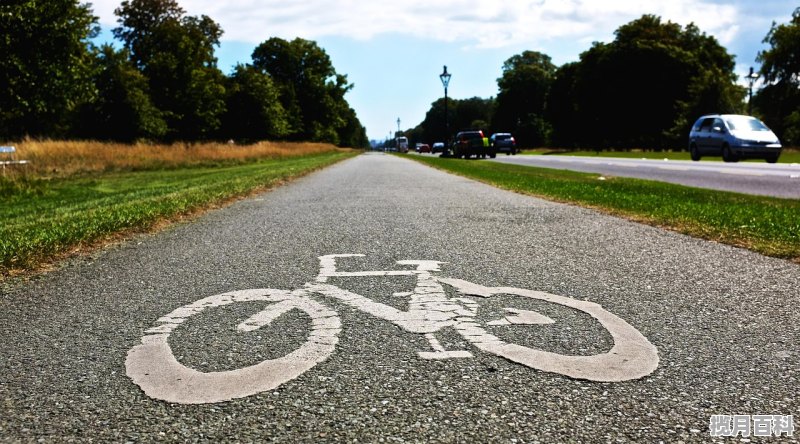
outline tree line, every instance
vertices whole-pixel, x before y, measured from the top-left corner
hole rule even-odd
[[[228,76],[218,68],[215,53],[224,30],[208,16],[188,16],[175,0],[124,0],[115,11],[119,25],[111,31],[122,47],[105,44],[98,47],[91,42],[100,30],[90,5],[72,0],[4,2],[0,7],[0,28],[4,37],[0,43],[0,139],[39,138],[74,138],[125,141],[147,140],[168,142],[235,139],[248,142],[260,140],[297,140],[327,142],[342,146],[363,147],[369,145],[365,130],[344,96],[353,86],[344,74],[337,73],[327,53],[314,42],[298,38],[290,41],[272,37],[254,48],[251,63],[237,65]]]
[[[503,66],[496,97],[485,99],[477,97],[448,101],[448,119],[451,130],[481,129],[485,132],[512,132],[521,147],[549,146],[569,148],[618,149],[642,148],[649,149],[685,148],[689,128],[700,115],[716,113],[746,114],[748,107],[745,101],[748,90],[737,83],[734,57],[713,37],[701,32],[693,23],[684,27],[652,15],[645,15],[616,29],[614,41],[607,43],[595,43],[574,62],[555,67],[548,55],[533,51],[525,51],[508,59]],[[761,64],[759,75],[765,85],[757,91],[752,100],[752,113],[761,118],[776,132],[786,146],[800,146],[800,7],[789,24],[773,24],[764,41],[771,47],[759,53],[757,59]],[[404,132],[411,143],[443,141],[445,136],[444,98],[433,103],[421,124]]]

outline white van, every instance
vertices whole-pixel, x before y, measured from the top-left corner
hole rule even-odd
[[[707,115],[698,119],[692,127],[689,137],[689,149],[692,160],[697,161],[704,155],[721,156],[725,162],[736,162],[741,159],[754,158],[764,159],[769,163],[776,163],[782,151],[782,146],[776,135],[760,120],[754,117],[742,115]]]

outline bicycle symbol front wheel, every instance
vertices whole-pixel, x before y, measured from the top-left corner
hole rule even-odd
[[[147,330],[140,343],[129,351],[126,360],[126,373],[150,397],[176,403],[193,404],[220,402],[248,396],[275,388],[305,372],[331,355],[338,341],[337,336],[341,329],[341,322],[336,312],[310,298],[306,290],[292,292],[273,289],[251,289],[220,294],[202,299],[179,308],[157,321],[161,324]],[[169,335],[190,317],[210,308],[241,302],[265,301],[271,305],[237,325],[237,330],[244,332],[252,331],[267,325],[288,311],[296,309],[305,312],[312,319],[312,328],[307,341],[294,351],[282,357],[271,359],[240,369],[216,372],[201,372],[183,365],[176,359],[168,342]]]
[[[590,315],[610,334],[614,342],[613,347],[606,352],[587,356],[567,355],[540,350],[508,342],[489,333],[486,328],[474,319],[461,321],[455,328],[468,341],[481,350],[538,370],[561,374],[572,378],[603,382],[617,382],[636,379],[649,375],[657,368],[659,360],[656,347],[636,329],[624,320],[604,309],[598,304],[539,291],[507,287],[484,287],[458,280],[443,279],[443,281],[466,293],[479,287],[482,297],[497,294],[514,295],[561,305]],[[526,317],[538,317],[530,323],[552,323],[551,319],[534,312],[527,312]]]

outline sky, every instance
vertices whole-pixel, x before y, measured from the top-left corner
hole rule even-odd
[[[434,101],[445,95],[439,76],[446,65],[452,76],[448,89],[448,98],[496,97],[504,61],[526,50],[538,51],[550,56],[557,66],[574,61],[595,42],[611,42],[617,28],[648,13],[681,25],[696,24],[702,32],[715,37],[736,59],[738,75],[744,76],[752,65],[757,71],[756,54],[767,47],[762,42],[773,22],[788,23],[797,3],[792,0],[427,0],[177,0],[189,16],[207,15],[222,26],[224,33],[216,53],[219,69],[228,74],[237,63],[250,63],[253,48],[273,36],[289,40],[298,37],[314,41],[328,53],[337,72],[345,75],[355,87],[345,96],[367,130],[369,139],[382,140],[391,138],[398,129],[404,130],[420,124]],[[118,25],[114,10],[121,2],[117,0],[95,0],[90,2],[103,30],[100,38],[111,40],[110,29]]]

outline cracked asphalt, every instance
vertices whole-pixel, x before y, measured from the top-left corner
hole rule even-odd
[[[792,415],[797,419],[800,405],[800,265],[604,215],[594,211],[519,195],[435,170],[398,157],[377,153],[361,155],[268,192],[169,228],[69,262],[56,271],[4,288],[0,303],[0,442],[541,442],[739,442],[740,438],[711,438],[708,426],[712,415]],[[334,353],[308,371],[274,389],[227,402],[190,405],[169,403],[148,397],[126,374],[125,357],[160,317],[199,299],[236,290],[267,288],[294,290],[315,279],[319,270],[319,255],[362,253],[364,257],[342,259],[343,270],[400,270],[399,259],[444,261],[440,275],[486,286],[519,287],[594,302],[633,326],[658,349],[659,365],[648,377],[620,382],[594,382],[536,370],[475,349],[451,327],[436,334],[446,349],[470,350],[472,358],[424,360],[416,352],[431,350],[425,337],[318,294],[313,298],[338,312],[342,326]],[[264,307],[256,301],[214,307],[188,319],[168,339],[178,361],[201,372],[234,370],[289,353],[304,343],[311,328],[307,314],[294,310],[252,333],[237,332],[235,326]],[[539,301],[509,301],[501,296],[479,301],[481,322],[489,322],[509,304],[555,319],[552,325],[491,326],[490,331],[507,341],[559,354],[587,355],[606,352],[615,342],[599,323],[581,311]],[[409,305],[403,294],[415,288],[414,276],[332,277],[333,284],[401,310]],[[800,431],[789,437],[747,438],[759,442],[792,442]]]

